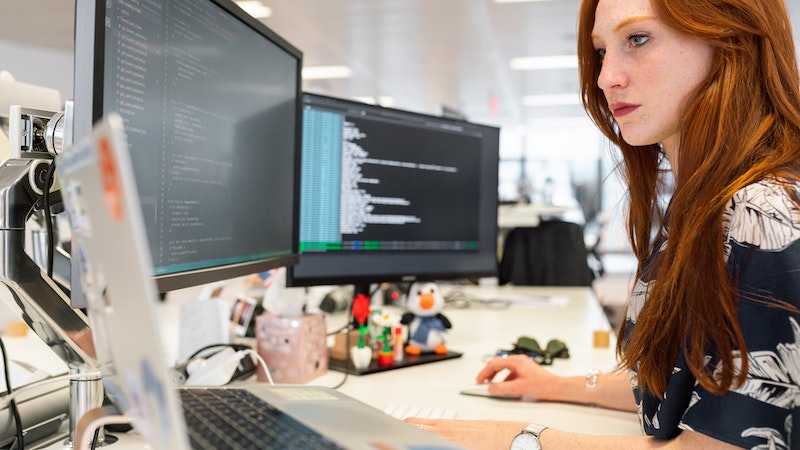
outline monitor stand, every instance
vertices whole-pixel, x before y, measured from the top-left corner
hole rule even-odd
[[[36,185],[37,180],[43,180],[51,162],[50,158],[33,156],[8,159],[0,165],[0,202],[7,211],[0,219],[0,300],[32,329],[37,335],[69,368],[71,376],[70,383],[70,426],[69,445],[73,445],[77,426],[77,419],[90,408],[103,403],[103,383],[98,371],[100,367],[96,356],[92,332],[87,319],[82,313],[70,307],[69,300],[56,282],[25,253],[26,221],[36,208],[41,208],[42,190],[50,188]],[[101,432],[97,442],[103,442],[105,435]]]

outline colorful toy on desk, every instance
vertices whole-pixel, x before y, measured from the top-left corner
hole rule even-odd
[[[452,326],[450,322],[441,312],[445,303],[444,299],[437,284],[430,282],[412,284],[409,291],[407,307],[408,311],[402,316],[401,323],[409,326],[409,338],[405,350],[407,355],[417,355],[424,353],[447,354],[448,349],[445,343],[445,335]]]
[[[404,357],[404,348],[403,327],[396,325],[394,333],[394,342],[393,355],[395,363],[403,362]]]
[[[400,317],[390,313],[384,313],[377,311],[372,313],[370,318],[375,327],[382,331],[376,335],[376,339],[378,355],[377,362],[379,366],[389,366],[395,364],[394,349],[393,329],[397,328],[400,324]]]
[[[379,339],[377,341],[379,347],[378,350],[377,365],[383,367],[390,366],[394,364],[393,348],[387,336],[384,335]]]
[[[358,371],[367,368],[371,364],[373,349],[365,344],[365,334],[369,331],[368,322],[370,311],[370,297],[364,294],[357,294],[353,300],[352,310],[354,326],[358,327],[359,331],[359,341],[357,346],[351,347],[350,354],[353,365]]]
[[[364,294],[359,294],[354,297],[352,307],[352,311],[354,326],[359,327],[367,324],[370,313],[370,297]]]
[[[353,346],[350,350],[351,358],[353,365],[358,371],[369,367],[372,359],[372,349],[365,344],[365,336],[368,331],[368,327],[365,325],[359,326],[359,341],[357,346]]]

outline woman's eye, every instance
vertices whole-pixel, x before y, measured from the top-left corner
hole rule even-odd
[[[628,40],[632,43],[633,46],[637,47],[642,45],[646,43],[649,39],[650,38],[646,35],[640,34],[635,34],[628,36]]]

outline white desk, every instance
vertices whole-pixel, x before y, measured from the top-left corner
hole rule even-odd
[[[537,296],[557,296],[566,300],[566,304],[527,306],[517,305],[504,309],[447,309],[443,312],[453,324],[447,340],[450,349],[464,353],[460,358],[360,376],[349,375],[341,391],[379,409],[391,403],[412,406],[440,407],[455,410],[461,419],[501,419],[539,422],[563,430],[594,434],[633,435],[642,433],[636,414],[576,405],[541,402],[507,401],[461,395],[459,389],[474,382],[474,377],[483,366],[485,360],[500,348],[510,349],[519,336],[525,335],[535,338],[544,346],[551,338],[561,339],[568,345],[570,359],[556,359],[550,368],[557,373],[583,375],[590,369],[610,370],[616,363],[613,335],[610,348],[593,348],[593,330],[610,328],[600,306],[589,288],[500,288],[470,288],[470,292],[479,292],[482,297]],[[336,386],[345,375],[336,371],[330,371],[309,384]],[[142,442],[134,436],[122,436],[120,442],[111,447],[119,450],[142,449]],[[58,444],[45,448],[55,450],[63,448]],[[50,369],[57,372],[58,363]]]
[[[461,395],[458,389],[473,383],[478,372],[484,365],[484,361],[500,348],[510,349],[519,336],[525,335],[535,338],[543,346],[552,338],[562,339],[569,349],[570,359],[556,359],[551,367],[554,372],[567,375],[584,375],[588,370],[595,368],[605,371],[612,369],[616,362],[613,335],[610,348],[600,349],[593,348],[593,330],[610,328],[598,302],[588,288],[501,288],[494,289],[500,296],[512,294],[551,295],[569,298],[566,306],[516,306],[502,310],[470,309],[447,309],[443,312],[453,324],[447,342],[450,349],[464,353],[460,358],[360,376],[351,375],[339,390],[379,409],[391,403],[403,405],[440,407],[456,410],[459,419],[500,419],[538,422],[555,428],[582,433],[616,435],[641,435],[637,414],[569,404],[499,400]],[[332,386],[342,381],[343,373],[331,371],[311,383]],[[489,291],[482,287],[481,292],[485,297]]]

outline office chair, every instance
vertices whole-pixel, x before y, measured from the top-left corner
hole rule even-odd
[[[579,224],[557,220],[541,222],[537,227],[522,227],[511,230],[506,238],[499,267],[499,284],[545,286],[591,286],[594,278],[594,274],[587,261],[588,252],[584,241],[583,227]]]

